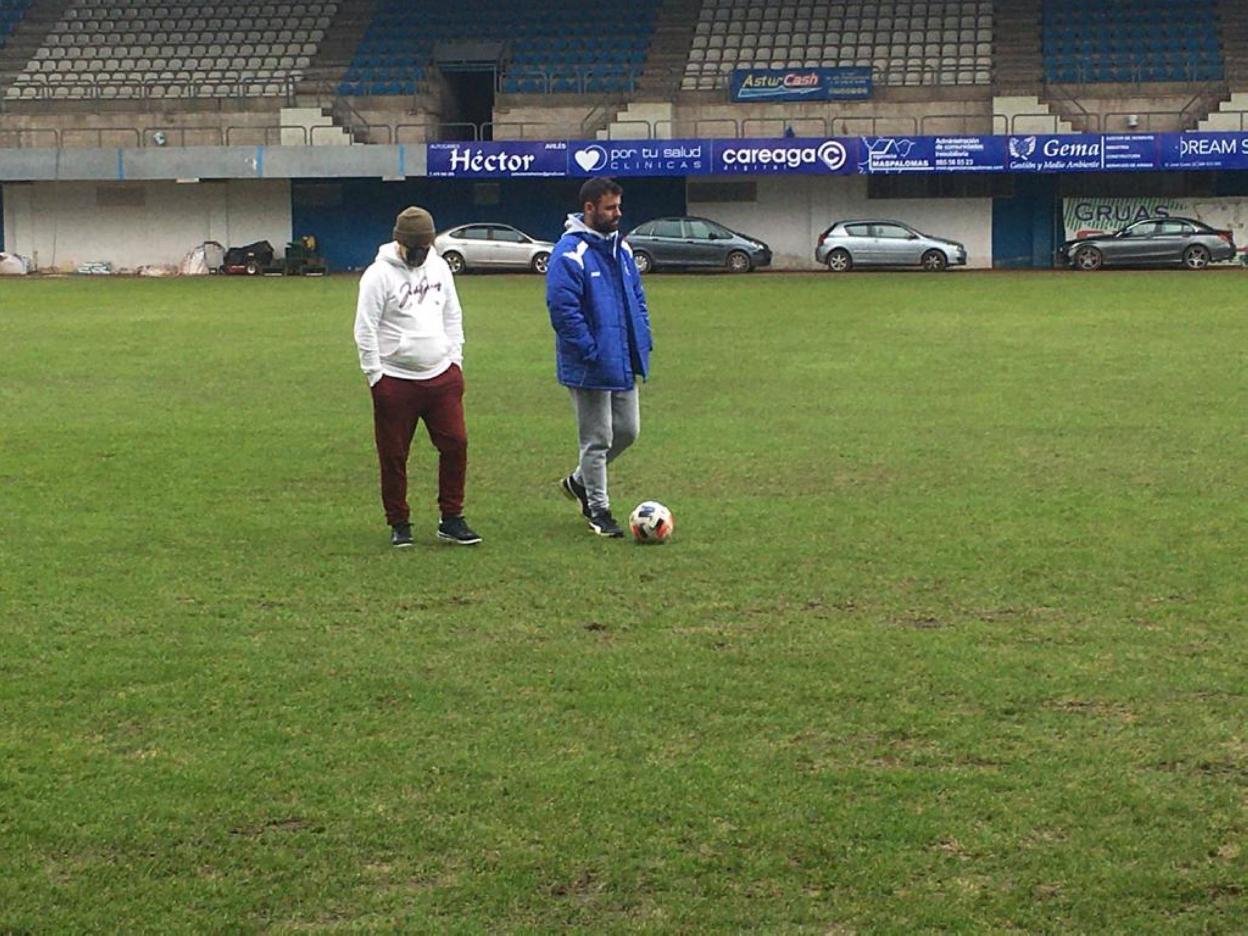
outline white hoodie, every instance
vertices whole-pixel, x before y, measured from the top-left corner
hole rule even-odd
[[[354,331],[361,367],[371,388],[385,375],[409,380],[429,380],[444,372],[453,364],[462,365],[463,334],[461,309],[451,272],[443,259],[432,248],[420,268],[410,268],[399,256],[396,242],[381,245],[376,258],[361,278]]]

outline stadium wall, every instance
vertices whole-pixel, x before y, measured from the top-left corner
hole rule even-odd
[[[291,231],[291,201],[289,180],[235,180],[184,184],[173,182],[42,182],[4,185],[4,239],[15,252],[31,257],[40,269],[72,270],[85,261],[108,261],[117,270],[153,265],[178,265],[189,250],[209,239],[230,247],[267,239],[281,256]]]
[[[291,219],[293,235],[313,234],[332,271],[363,269],[374,259],[378,245],[390,239],[395,215],[406,206],[416,204],[430,210],[440,231],[465,223],[495,221],[514,225],[534,237],[555,241],[561,236],[566,215],[577,210],[577,194],[583,179],[550,179],[468,180],[414,178],[391,182],[373,179],[300,179],[291,182]],[[686,213],[684,178],[623,179],[626,229],[655,216]]]
[[[967,247],[969,268],[990,268],[993,264],[993,200],[989,198],[869,199],[867,177],[790,176],[756,179],[756,199],[748,201],[697,201],[701,186],[696,183],[690,187],[689,213],[709,217],[732,228],[766,241],[774,252],[773,266],[780,269],[811,270],[820,268],[813,258],[818,236],[835,221],[854,218],[885,218],[903,221],[929,234],[962,242]]]

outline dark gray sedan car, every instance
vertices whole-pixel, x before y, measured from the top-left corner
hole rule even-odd
[[[1083,271],[1094,271],[1106,266],[1180,265],[1193,270],[1205,269],[1211,262],[1230,260],[1236,256],[1236,248],[1231,231],[1215,229],[1199,221],[1176,217],[1146,219],[1132,224],[1114,233],[1067,241],[1057,250],[1058,262]]]
[[[717,268],[742,273],[770,265],[773,256],[768,245],[752,237],[733,231],[714,221],[696,217],[670,217],[656,219],[640,225],[627,236],[639,271],[643,273],[666,267],[695,268]]]

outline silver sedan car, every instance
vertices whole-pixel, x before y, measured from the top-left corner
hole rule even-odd
[[[538,240],[511,226],[499,223],[472,223],[449,229],[435,237],[434,247],[447,263],[453,273],[480,270],[526,270],[545,275],[554,243]]]
[[[944,271],[947,267],[966,265],[967,250],[961,243],[924,234],[901,222],[890,220],[850,220],[835,223],[820,235],[816,250],[816,260],[833,272],[847,272],[857,267],[878,266],[891,267],[912,266],[933,272]]]

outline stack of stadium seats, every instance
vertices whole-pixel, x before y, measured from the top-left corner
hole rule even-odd
[[[727,87],[732,72],[739,68],[872,67],[877,82],[893,85],[988,84],[991,79],[992,43],[992,0],[931,0],[927,2],[900,0],[704,0],[682,82],[682,90],[708,90]]]
[[[21,21],[33,0],[0,0],[0,49],[5,46],[7,36],[14,30]]]
[[[1046,79],[1055,82],[1184,82],[1222,79],[1224,72],[1214,0],[1192,0],[1182,4],[1164,0],[1134,0],[1124,14],[1123,4],[1109,0],[1046,0],[1044,7],[1043,53]]]
[[[280,96],[306,69],[337,9],[336,0],[324,0],[298,7],[292,15],[290,4],[227,0],[74,0],[5,94],[6,99],[157,98],[200,96]]]
[[[639,0],[629,5],[627,16],[619,16],[616,7],[602,0],[552,0],[539,6],[525,0],[466,0],[457,7],[455,16],[446,15],[445,7],[430,0],[382,0],[338,88],[341,94],[410,94],[421,88],[432,66],[435,44],[444,41],[496,41],[504,43],[507,52],[498,90],[511,93],[616,93],[630,90],[643,68],[659,0]]]

